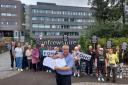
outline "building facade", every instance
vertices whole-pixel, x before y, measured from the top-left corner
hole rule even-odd
[[[69,42],[68,44],[71,44],[76,43],[76,42],[81,34],[80,34],[82,29],[85,28],[87,28],[87,26],[92,24],[94,22],[94,18],[92,16],[92,12],[90,8],[85,7],[81,7],[67,6],[57,5],[54,3],[45,3],[37,2],[37,5],[30,5],[29,8],[29,22],[30,26],[29,26],[32,34],[34,38],[39,39],[43,41],[43,43],[51,45],[52,44],[59,45],[57,44],[58,42],[62,43],[65,37],[66,37]],[[74,42],[71,42],[72,41]]]
[[[17,40],[18,40],[21,35],[22,25],[23,20],[22,20],[23,18],[22,13],[23,15],[22,5],[20,1],[18,0],[0,0],[0,36],[5,37],[12,37]]]

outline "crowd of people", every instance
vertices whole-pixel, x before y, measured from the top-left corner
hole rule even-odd
[[[91,59],[89,60],[82,59],[79,55],[78,55],[80,51],[81,53],[81,47],[82,46],[79,45],[75,46],[73,51],[72,51],[71,55],[73,59],[73,62],[69,63],[68,63],[70,68],[71,67],[73,71],[73,73],[69,72],[66,73],[68,73],[72,74],[75,77],[79,77],[82,75],[83,75],[81,71],[82,66],[80,65],[84,62],[86,66],[85,66],[84,70],[86,71],[82,72],[86,75],[94,76],[94,75],[96,76],[98,81],[103,81],[107,80],[108,82],[111,78],[109,77],[112,77],[112,81],[115,82],[116,82],[116,78],[122,78],[123,76],[123,68],[122,68],[124,63],[124,59],[122,54],[122,50],[118,46],[115,48],[104,48],[99,45],[94,49],[93,46],[90,45],[86,53],[87,54],[91,55]],[[28,70],[28,71],[32,70],[36,72],[38,71],[55,72],[60,79],[62,77],[60,76],[61,72],[62,71],[52,71],[54,70],[45,66],[43,66],[43,61],[45,57],[49,57],[48,56],[44,56],[43,53],[44,50],[54,50],[57,52],[66,52],[64,48],[54,47],[49,47],[43,44],[36,46],[38,45],[33,45],[33,46],[28,43],[12,42],[8,45],[8,47],[10,51],[11,61],[11,69],[12,71],[15,67],[17,70],[17,71],[21,71]],[[68,68],[64,68],[60,70],[68,70],[70,69]],[[61,69],[56,67],[55,67],[55,70]],[[64,47],[69,49],[68,45]],[[62,74],[64,73],[65,76],[66,72],[63,72],[62,72]],[[67,59],[67,63],[68,61],[68,60],[72,61],[70,60],[72,59]],[[67,85],[71,85],[69,84],[64,84]],[[71,83],[71,80],[70,82],[67,83]],[[58,74],[59,72],[60,72],[60,74]],[[61,85],[59,84],[58,84],[56,85]],[[94,71],[95,69],[95,73]],[[60,81],[59,79],[58,81]]]

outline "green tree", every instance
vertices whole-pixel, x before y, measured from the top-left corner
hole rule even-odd
[[[122,14],[121,9],[122,11],[121,7],[120,0],[89,0],[89,2],[91,6],[94,11],[94,16],[98,22],[105,22],[103,23],[110,21],[111,22],[116,21],[120,19]]]
[[[87,43],[86,45],[85,37],[81,36],[80,35],[79,43],[81,46],[81,50],[82,52],[86,52],[86,51],[87,45],[86,47]]]

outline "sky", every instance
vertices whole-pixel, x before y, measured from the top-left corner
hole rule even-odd
[[[60,5],[73,6],[85,7],[89,6],[87,4],[88,0],[21,0],[21,2],[29,5],[33,5],[34,4],[35,6],[36,2],[40,2],[51,3],[57,3],[55,4]]]

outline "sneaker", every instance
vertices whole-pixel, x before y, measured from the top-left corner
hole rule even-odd
[[[45,71],[48,72],[48,70]]]
[[[100,81],[100,77],[99,76],[98,81]]]
[[[20,71],[23,71],[23,69],[20,69]]]
[[[47,71],[50,73],[51,73],[51,70]]]
[[[13,70],[13,68],[10,68],[10,70]]]
[[[111,82],[115,83],[117,81],[114,80]]]
[[[84,73],[85,77],[87,74],[88,73]]]
[[[120,79],[124,78],[122,77],[124,76],[120,75]]]
[[[17,70],[20,71],[20,69]]]
[[[80,74],[78,74],[78,77],[80,77]]]
[[[101,78],[102,81],[104,81],[104,78]]]
[[[76,76],[75,72],[73,76],[75,77]]]
[[[117,78],[119,78],[119,75],[117,75]]]
[[[90,76],[93,76],[93,74],[90,74]]]

